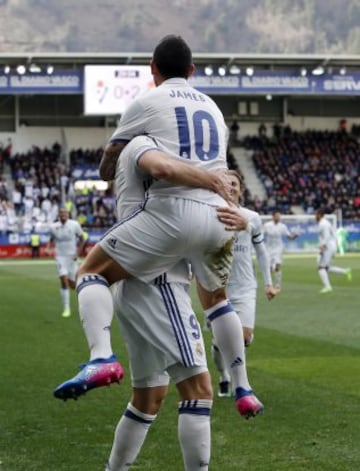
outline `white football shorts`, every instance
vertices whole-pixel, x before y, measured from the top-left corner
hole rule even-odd
[[[335,243],[333,244],[329,244],[325,249],[322,254],[319,255],[318,260],[318,266],[323,268],[328,267],[331,265],[332,260],[336,254],[337,250],[337,247]]]
[[[176,383],[201,372],[207,371],[206,353],[200,326],[193,311],[190,298],[187,292],[188,286],[181,283],[172,283],[146,284],[135,278],[121,282],[112,287],[115,311],[128,352],[133,387],[149,387],[167,385],[169,381],[169,375]]]
[[[271,267],[275,267],[275,265],[281,265],[282,263],[282,258],[283,250],[281,249],[270,249],[272,248],[268,249],[268,252],[270,264]]]
[[[150,198],[146,203],[144,209],[140,209],[126,220],[122,220],[107,233],[99,243],[105,252],[131,274],[145,282],[151,282],[158,276],[169,270],[180,260],[187,259],[191,263],[193,271],[201,285],[209,292],[225,286],[231,269],[233,250],[233,232],[226,231],[224,226],[217,218],[216,207],[195,201],[178,198],[159,198]]]
[[[237,296],[236,300],[232,300],[230,297],[231,306],[232,305],[234,310],[238,315],[241,321],[243,327],[250,328],[254,330],[255,326],[256,310],[256,290],[250,290],[250,291],[242,295]]]
[[[76,274],[79,266],[78,261],[73,259],[73,257],[68,257],[58,256],[60,257],[56,257],[56,261],[58,274],[59,277],[66,276],[70,280],[75,281],[76,277]]]

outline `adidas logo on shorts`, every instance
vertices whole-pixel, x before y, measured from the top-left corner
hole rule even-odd
[[[113,239],[109,239],[108,242],[108,244],[114,249],[116,248],[117,240],[112,238]]]

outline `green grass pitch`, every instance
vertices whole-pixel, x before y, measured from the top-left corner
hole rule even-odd
[[[319,295],[320,283],[316,270],[315,257],[285,257],[283,271],[283,290],[277,298],[269,303],[259,289],[257,324],[254,343],[247,351],[249,378],[256,392],[265,405],[264,414],[247,422],[236,413],[233,400],[215,398],[212,417],[212,470],[289,471],[358,471],[360,467],[360,256],[350,254],[336,259],[337,265],[353,267],[353,280],[350,284],[343,276],[331,275],[334,291],[327,295]],[[76,309],[76,298],[73,293],[73,316],[68,319],[61,318],[59,287],[54,262],[12,262],[1,260],[0,267],[0,471],[103,471],[111,446],[114,429],[130,397],[130,387],[128,374],[121,385],[95,390],[77,401],[62,402],[53,398],[52,390],[61,382],[76,373],[76,366],[89,357]],[[150,432],[133,470],[180,471],[184,468],[177,440],[177,395],[173,385],[156,422]],[[113,324],[113,348],[126,366],[127,361],[118,326]],[[216,392],[217,379],[210,356],[209,363]],[[201,323],[203,318],[196,299],[194,303]],[[205,331],[204,335],[209,352],[210,333]]]

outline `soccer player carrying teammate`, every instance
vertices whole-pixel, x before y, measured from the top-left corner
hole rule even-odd
[[[57,269],[61,287],[61,296],[63,307],[62,317],[70,317],[71,313],[70,304],[70,293],[69,288],[75,289],[76,274],[78,267],[78,256],[82,253],[85,242],[85,238],[80,224],[76,221],[69,218],[69,211],[65,208],[60,208],[59,213],[59,221],[54,222],[50,227],[50,238],[47,245],[46,250],[49,254],[52,245],[55,245],[55,256],[57,265]]]
[[[207,367],[205,349],[200,327],[192,308],[188,290],[190,281],[187,261],[182,261],[149,284],[134,278],[117,283],[114,292],[114,306],[121,328],[128,352],[133,390],[131,399],[115,430],[114,440],[108,464],[107,471],[120,471],[134,462],[166,395],[170,377],[176,383],[180,400],[178,407],[178,434],[186,470],[206,469],[210,460],[211,439],[210,418],[212,403],[212,389],[211,380]],[[131,163],[131,154],[144,145],[154,145],[149,137],[141,136],[133,139],[124,149],[118,163],[115,183],[118,205],[118,216],[120,220],[131,214],[144,199],[144,188],[149,182],[149,176]]]
[[[318,273],[323,285],[323,287],[320,292],[322,294],[330,293],[333,289],[330,283],[328,272],[332,273],[345,275],[350,282],[352,278],[352,273],[350,268],[342,268],[332,265],[332,261],[337,251],[337,243],[335,230],[330,222],[326,218],[324,209],[318,209],[315,214],[315,217],[318,224],[319,239]]]
[[[113,381],[111,375],[102,375],[103,371],[120,365],[113,361],[109,332],[103,329],[111,323],[113,307],[109,284],[134,276],[145,282],[150,282],[187,257],[191,263],[197,280],[200,299],[206,314],[212,325],[213,334],[225,357],[232,373],[237,408],[241,413],[239,404],[247,403],[246,415],[256,415],[257,411],[253,404],[254,395],[244,380],[244,345],[237,340],[242,333],[241,323],[227,298],[225,288],[231,266],[232,256],[233,234],[227,231],[217,218],[216,207],[224,205],[224,199],[209,190],[184,187],[184,173],[174,175],[172,166],[163,159],[153,159],[151,153],[138,153],[133,156],[134,163],[155,178],[144,203],[135,214],[109,231],[87,256],[78,273],[77,287],[80,316],[90,349],[90,362],[80,374],[57,388],[54,394],[58,397],[76,397],[89,389]],[[227,129],[223,115],[213,100],[191,87],[186,80],[194,71],[190,49],[181,37],[166,36],[155,49],[151,66],[156,88],[134,101],[122,116],[119,126],[106,147],[100,167],[100,173],[103,179],[113,179],[119,154],[126,143],[137,135],[150,135],[158,147],[178,159],[185,159],[184,172],[193,167],[213,172],[226,168]],[[96,365],[98,380],[90,381],[87,374]],[[192,184],[198,186],[196,179]]]
[[[243,198],[243,183],[237,171],[229,171],[232,187],[232,193],[233,203],[237,206],[219,208],[218,213],[220,220],[225,223],[229,230],[237,230],[234,247],[234,257],[229,281],[227,286],[227,290],[230,301],[240,318],[243,328],[245,346],[249,346],[252,342],[254,337],[257,286],[257,282],[252,259],[252,249],[253,247],[262,273],[265,286],[265,293],[269,301],[279,292],[273,287],[272,283],[269,259],[265,245],[262,229],[262,224],[259,214],[241,206]],[[225,365],[221,351],[213,341],[212,350],[214,362],[220,375],[219,392],[219,397],[231,397],[230,382],[230,375]],[[243,217],[247,217],[248,225],[246,230],[241,230]],[[264,408],[259,401],[259,409]]]
[[[286,225],[281,222],[281,216],[279,211],[274,211],[272,215],[272,220],[265,223],[264,228],[265,241],[269,256],[271,269],[274,273],[275,281],[275,286],[277,289],[281,289],[282,277],[282,256],[284,249],[283,237],[287,237],[288,240],[293,240],[297,238],[299,234],[291,233]]]

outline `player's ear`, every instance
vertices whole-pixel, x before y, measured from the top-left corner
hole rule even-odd
[[[195,65],[193,64],[191,64],[189,71],[188,77],[190,77],[195,73],[196,69]]]
[[[150,66],[152,75],[157,75],[159,73],[158,70],[158,69],[153,59],[152,59],[150,63]]]

